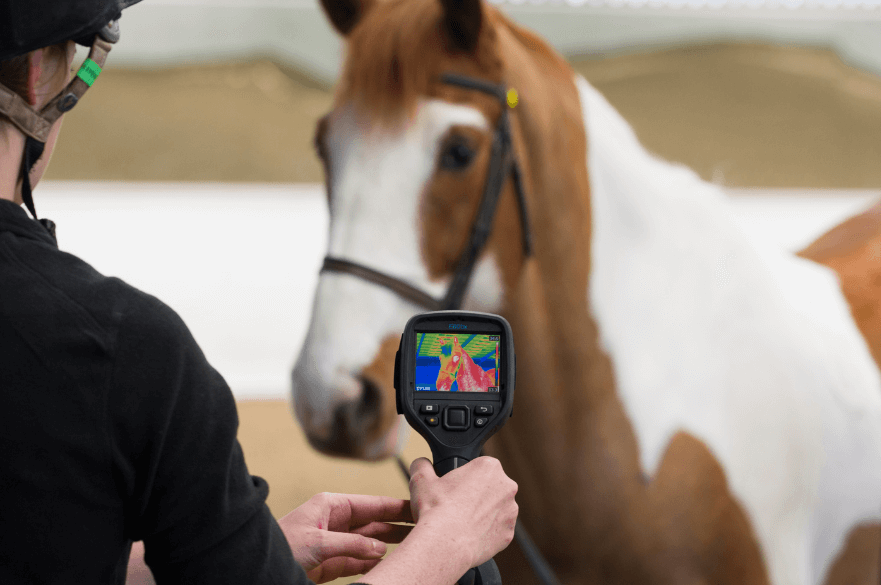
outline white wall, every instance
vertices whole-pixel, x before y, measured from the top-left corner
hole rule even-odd
[[[327,210],[321,185],[58,183],[45,182],[34,192],[39,213],[57,222],[60,248],[83,258],[104,274],[118,277],[160,298],[181,314],[213,365],[224,375],[238,398],[287,397],[290,371],[306,331],[319,268],[326,246]],[[754,236],[795,251],[829,227],[881,198],[881,192],[860,192],[799,194],[739,190],[733,201],[738,218]]]
[[[34,192],[38,213],[55,221],[60,248],[81,257],[104,274],[118,277],[166,302],[182,316],[213,365],[223,374],[239,398],[286,396],[289,373],[305,333],[320,264],[326,244],[327,212],[325,198],[317,186],[288,185],[65,183],[46,182]]]
[[[666,47],[709,41],[747,41],[831,47],[850,64],[881,74],[881,0],[566,0],[551,0],[538,4],[506,1],[500,6],[516,20],[537,31],[566,55],[601,54]],[[123,38],[112,54],[108,64],[149,67],[186,63],[269,56],[299,68],[327,84],[337,78],[343,48],[339,38],[327,22],[316,0],[148,0],[128,9],[121,21]]]

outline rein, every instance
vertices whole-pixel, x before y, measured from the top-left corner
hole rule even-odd
[[[517,543],[541,585],[561,585],[552,569],[518,518],[515,525],[514,539]],[[396,455],[396,459],[398,466],[405,478],[409,481],[411,477],[407,466],[404,462],[400,455]]]
[[[443,298],[438,299],[405,281],[372,268],[349,260],[328,256],[324,260],[321,272],[333,272],[349,274],[391,290],[401,297],[430,310],[454,310],[460,307],[477,261],[489,238],[502,189],[509,174],[514,185],[521,221],[524,256],[531,257],[533,249],[526,199],[520,169],[513,151],[508,110],[516,105],[509,103],[505,86],[493,84],[479,79],[449,73],[443,75],[441,79],[444,83],[482,92],[497,98],[502,104],[503,109],[495,127],[486,181],[476,219],[466,248],[459,258],[452,280]]]

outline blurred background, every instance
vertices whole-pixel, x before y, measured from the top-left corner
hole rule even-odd
[[[368,464],[323,458],[308,449],[287,404],[289,374],[308,326],[312,297],[325,244],[327,221],[320,164],[311,147],[315,123],[329,108],[344,49],[316,2],[301,0],[149,0],[127,10],[121,22],[122,36],[98,82],[68,118],[46,180],[37,191],[38,210],[58,223],[59,246],[86,259],[105,274],[118,276],[164,300],[182,315],[213,364],[225,376],[239,401],[242,441],[251,472],[268,478],[272,511],[279,517],[321,490],[406,496],[406,484],[393,463]],[[881,192],[881,0],[785,0],[727,0],[573,1],[497,3],[498,8],[545,37],[628,118],[645,145],[662,157],[687,164],[728,191],[740,220],[754,236],[795,251],[836,223],[876,201]],[[407,461],[428,451],[415,434],[404,453]]]

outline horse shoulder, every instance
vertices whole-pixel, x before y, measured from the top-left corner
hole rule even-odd
[[[876,364],[881,365],[881,204],[877,204],[866,211],[843,222],[823,235],[798,254],[802,257],[826,266],[834,271],[838,276],[842,292],[849,305],[855,322],[866,341]]]

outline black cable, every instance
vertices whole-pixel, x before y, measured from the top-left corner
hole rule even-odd
[[[531,538],[519,519],[518,519],[515,526],[515,533],[514,538],[527,560],[539,581],[543,585],[560,585],[553,570]]]
[[[408,483],[410,481],[411,477],[409,470],[405,463],[400,455],[396,455],[396,460],[399,467],[402,472],[407,479]]]

